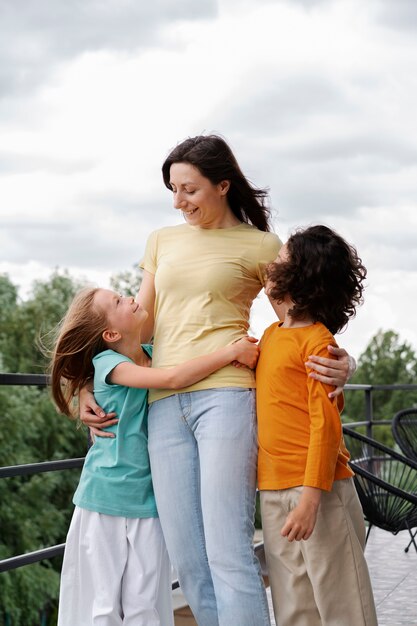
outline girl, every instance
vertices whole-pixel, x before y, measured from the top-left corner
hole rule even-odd
[[[157,515],[151,479],[147,446],[147,388],[180,388],[194,383],[235,360],[250,367],[255,367],[258,351],[254,338],[245,338],[209,354],[168,369],[151,369],[152,346],[140,344],[141,329],[149,314],[131,297],[122,297],[110,290],[93,288],[84,290],[77,295],[62,323],[53,354],[51,368],[52,395],[58,409],[68,416],[72,415],[72,402],[79,389],[94,376],[94,393],[106,411],[117,412],[119,423],[110,428],[117,431],[117,438],[98,438],[88,453],[73,501],[76,506],[68,534],[62,572],[58,626],[172,626],[172,621],[170,565]]]

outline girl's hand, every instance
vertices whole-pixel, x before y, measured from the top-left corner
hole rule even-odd
[[[119,419],[115,419],[116,413],[105,414],[103,410],[97,404],[93,395],[91,386],[86,386],[80,390],[79,397],[79,405],[80,419],[84,424],[90,428],[90,431],[94,436],[115,438],[114,433],[103,431],[102,429],[117,423]]]
[[[243,365],[248,367],[253,370],[256,366],[259,355],[259,348],[257,344],[258,340],[253,337],[246,336],[234,343],[233,346],[236,350],[235,357],[235,361],[232,363],[239,362],[235,365],[238,367]]]
[[[281,530],[281,535],[287,538],[289,542],[309,539],[314,529],[321,496],[321,490],[311,487],[304,487],[298,504],[288,515],[285,523]]]
[[[318,356],[310,355],[305,365],[316,371],[309,373],[309,376],[325,384],[335,386],[334,390],[328,394],[330,399],[342,394],[344,386],[356,369],[356,361],[342,348],[337,348],[329,344],[328,351],[336,356],[337,360]]]

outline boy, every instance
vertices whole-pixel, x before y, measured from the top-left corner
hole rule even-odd
[[[377,622],[372,590],[364,554],[365,528],[362,512],[348,464],[349,454],[344,445],[339,411],[342,407],[329,397],[332,388],[321,383],[315,375],[306,371],[311,356],[326,356],[328,344],[336,345],[332,334],[340,331],[355,313],[355,307],[362,302],[363,281],[367,273],[354,248],[326,226],[314,226],[294,234],[282,248],[276,261],[267,268],[267,292],[280,319],[266,330],[260,344],[261,352],[257,368],[257,406],[259,441],[258,476],[266,557],[276,620],[279,626],[375,626]]]

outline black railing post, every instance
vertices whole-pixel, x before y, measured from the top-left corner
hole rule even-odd
[[[365,415],[367,424],[366,425],[366,433],[368,437],[373,438],[373,405],[372,386],[369,386],[369,388],[365,389]]]

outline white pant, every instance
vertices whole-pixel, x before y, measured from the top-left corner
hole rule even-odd
[[[73,516],[67,538],[61,577],[58,626],[173,626],[171,582],[171,568],[158,518],[126,518],[101,514],[76,507]]]

